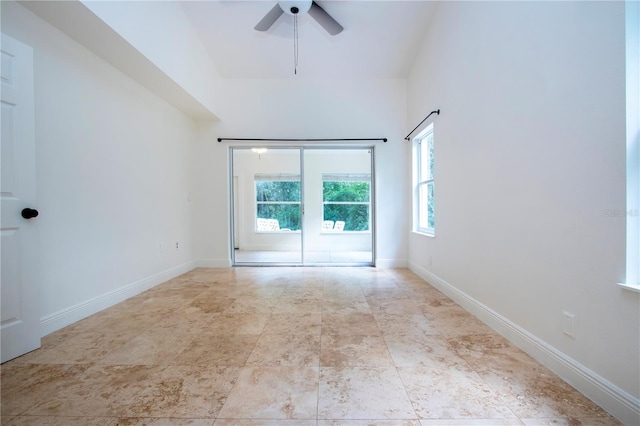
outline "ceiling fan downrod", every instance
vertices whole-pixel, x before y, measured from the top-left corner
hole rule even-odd
[[[303,15],[307,13],[331,35],[335,36],[343,31],[343,27],[325,11],[322,7],[312,0],[281,0],[262,18],[254,28],[256,31],[267,31],[271,28],[281,15],[286,14],[294,17],[294,74],[297,75],[297,69],[299,53],[298,38],[298,15]]]
[[[294,6],[295,7],[291,7],[291,12],[293,13],[294,19],[294,75],[297,75],[298,57],[298,14],[299,10],[298,8]]]

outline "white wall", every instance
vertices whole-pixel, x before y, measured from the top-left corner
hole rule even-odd
[[[194,200],[194,226],[201,231],[195,238],[195,258],[203,265],[227,265],[229,261],[229,212],[227,207],[228,187],[228,158],[229,142],[217,143],[217,137],[254,138],[390,138],[387,143],[375,142],[378,208],[377,217],[379,225],[377,236],[377,265],[382,266],[407,266],[407,238],[406,207],[409,203],[408,193],[398,190],[405,182],[409,161],[406,155],[406,142],[401,139],[406,133],[406,115],[405,80],[323,80],[301,79],[297,80],[226,80],[224,90],[224,120],[216,124],[204,124],[200,126],[200,139],[194,152],[193,163],[196,176],[198,200]]]
[[[92,1],[81,1],[89,9],[165,73],[188,93],[199,101],[213,113],[218,114],[221,108],[220,87],[223,84],[202,43],[195,33],[182,8],[179,1]]]
[[[615,286],[625,275],[625,219],[606,214],[611,210],[625,211],[625,79],[624,2],[442,2],[408,81],[409,120],[416,123],[431,109],[441,108],[442,114],[435,119],[436,237],[410,234],[410,267],[481,311],[484,307],[514,333],[521,332],[541,350],[534,354],[549,364],[551,359],[563,360],[557,371],[618,416],[635,424],[633,409],[638,410],[640,329],[639,295]],[[575,315],[575,339],[563,334],[563,310]],[[592,378],[598,386],[579,384],[569,365]]]
[[[44,335],[50,332],[192,267],[191,238],[191,208],[186,198],[190,187],[190,148],[196,134],[194,124],[181,113],[19,5],[12,2],[2,2],[2,31],[34,48],[35,128],[37,159],[37,207],[40,212],[37,224],[41,242],[40,285],[39,291]],[[162,254],[158,246],[161,242],[165,245]],[[181,249],[174,249],[177,241]]]

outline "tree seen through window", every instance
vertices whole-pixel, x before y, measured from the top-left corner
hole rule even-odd
[[[370,182],[366,181],[353,181],[323,180],[323,220],[336,222],[341,220],[345,223],[343,231],[368,231],[370,228]]]
[[[300,180],[256,180],[256,190],[257,218],[278,220],[280,229],[287,229],[292,231],[296,231],[300,230]]]

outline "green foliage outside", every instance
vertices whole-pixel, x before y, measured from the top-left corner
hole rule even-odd
[[[425,170],[427,174],[426,178],[432,181],[427,184],[427,214],[428,220],[427,227],[430,229],[434,229],[435,225],[435,216],[434,193],[434,142],[433,133],[428,135],[426,142],[426,147],[422,147],[423,154],[426,158],[426,163],[429,167]]]
[[[257,218],[277,219],[281,229],[288,229],[292,231],[296,231],[300,230],[300,181],[256,181]],[[276,202],[294,202],[293,204]]]
[[[434,193],[434,186],[433,182],[428,184],[428,229],[435,229],[435,216]]]
[[[300,181],[256,181],[256,201],[269,202],[279,201],[294,202],[300,202]]]
[[[368,182],[323,181],[324,220],[339,221],[345,221],[344,231],[365,231],[369,230],[369,218],[370,184]]]
[[[368,231],[370,218],[370,182],[359,182],[325,181],[323,184],[324,220],[339,221],[345,221],[344,231]],[[300,230],[301,225],[300,196],[300,181],[256,181],[257,218],[277,219],[281,229],[288,229],[294,231]]]

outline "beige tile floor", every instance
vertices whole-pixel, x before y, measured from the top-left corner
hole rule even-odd
[[[618,421],[408,270],[365,268],[231,268],[227,269],[197,269],[43,338],[43,348],[1,365],[1,425],[283,425],[287,426],[370,425],[616,425]]]

